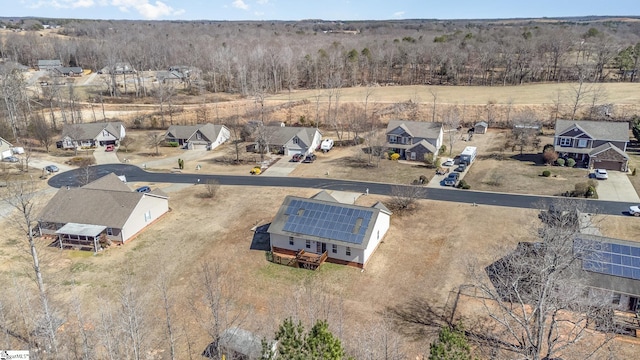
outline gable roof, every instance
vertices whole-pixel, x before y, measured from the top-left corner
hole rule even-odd
[[[12,146],[13,145],[4,139],[0,137],[0,151],[2,151],[9,150]]]
[[[104,130],[106,130],[118,139],[120,138],[120,128],[124,124],[121,122],[98,122],[94,123],[68,124],[63,125],[62,133],[62,137],[68,137],[74,140],[79,140],[94,139]]]
[[[271,126],[264,126],[263,131],[267,132],[268,136],[268,143],[271,145],[278,145],[283,146],[292,139],[297,136],[306,146],[310,146],[316,132],[320,132],[316,128],[302,127],[293,127]]]
[[[61,223],[72,223],[94,225],[98,225],[115,228],[122,228],[135,208],[146,194],[133,191],[116,176],[112,173],[80,188],[61,188],[47,204],[38,216],[38,221]]]
[[[587,120],[580,121],[574,120],[556,120],[555,133],[557,137],[573,127],[577,127],[594,139],[625,142],[629,141],[629,124],[624,122],[585,121]]]
[[[477,122],[474,126],[476,126],[486,127],[484,128],[488,127],[488,123],[484,121],[479,121],[481,122]]]
[[[593,148],[589,154],[592,157],[609,149],[613,150],[628,160],[629,156],[622,150],[610,142],[601,145],[595,148]]]
[[[215,125],[208,123],[204,124],[196,125],[171,125],[167,131],[167,135],[171,134],[174,138],[181,139],[189,139],[199,130],[202,135],[210,141],[214,141],[225,126],[223,125]]]
[[[403,128],[405,131],[413,137],[429,139],[436,139],[440,136],[440,132],[442,128],[442,123],[432,122],[414,121],[394,120],[390,120],[387,128],[386,133],[388,133],[399,127]]]
[[[378,206],[366,207],[341,203],[334,201],[327,201],[315,198],[303,198],[288,195],[285,199],[274,219],[269,227],[268,232],[272,234],[279,234],[285,236],[296,236],[311,240],[365,249],[367,246],[377,219],[381,212],[391,215],[389,211],[385,211]]]
[[[434,145],[430,143],[427,140],[423,139],[417,143],[409,145],[404,146],[410,150],[412,150],[418,146],[422,146],[430,152],[436,154],[437,150]]]
[[[313,196],[312,195],[312,199],[315,199],[330,202],[337,202],[339,201],[335,198],[325,190],[323,190],[321,191]]]
[[[83,186],[81,188],[88,189],[103,190],[116,191],[131,192],[132,190],[129,186],[122,181],[115,173],[110,173],[90,183]]]

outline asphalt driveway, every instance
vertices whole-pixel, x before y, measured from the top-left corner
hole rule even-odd
[[[608,180],[598,180],[598,184],[597,191],[599,200],[618,201],[636,203],[640,203],[640,198],[634,188],[629,179],[627,174],[625,173],[614,171],[608,171]]]

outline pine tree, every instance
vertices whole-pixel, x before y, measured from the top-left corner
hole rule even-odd
[[[308,359],[321,360],[339,360],[343,358],[345,354],[340,341],[329,331],[327,322],[325,321],[318,320],[310,331],[305,340],[305,348],[308,355]]]
[[[275,340],[278,341],[278,352],[281,358],[295,360],[301,359],[300,360],[307,358],[304,354],[304,347],[305,343],[304,328],[300,321],[296,325],[291,318],[289,318],[284,320],[280,327],[276,333]]]
[[[463,329],[461,326],[452,327],[447,326],[440,329],[438,340],[430,345],[430,351],[429,360],[472,360],[471,350]]]

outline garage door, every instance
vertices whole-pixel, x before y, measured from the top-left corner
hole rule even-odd
[[[597,168],[610,170],[621,171],[623,167],[623,162],[617,161],[612,161],[602,160],[600,161],[596,159],[593,164],[593,168]]]
[[[302,150],[300,149],[287,149],[287,155],[294,156],[292,155],[298,154],[302,154]]]

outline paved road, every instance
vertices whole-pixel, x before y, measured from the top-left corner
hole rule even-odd
[[[121,164],[110,164],[92,166],[93,177],[98,178],[113,172],[119,175],[125,175],[128,182],[171,183],[186,184],[205,183],[209,180],[214,180],[223,185],[251,186],[290,187],[310,188],[357,192],[363,193],[368,189],[370,194],[391,195],[395,188],[408,188],[413,186],[397,185],[380,183],[314,178],[306,178],[255,176],[214,175],[198,174],[158,173],[147,172],[133,165]],[[443,188],[424,188],[420,198],[444,201],[483,205],[489,205],[535,209],[540,208],[542,203],[553,201],[553,197],[511,194]],[[627,215],[626,210],[629,206],[634,204],[623,202],[592,200],[583,200],[586,204],[588,211],[602,214],[617,215]],[[79,169],[58,174],[48,180],[49,185],[54,187],[73,186],[79,186],[81,177]]]

